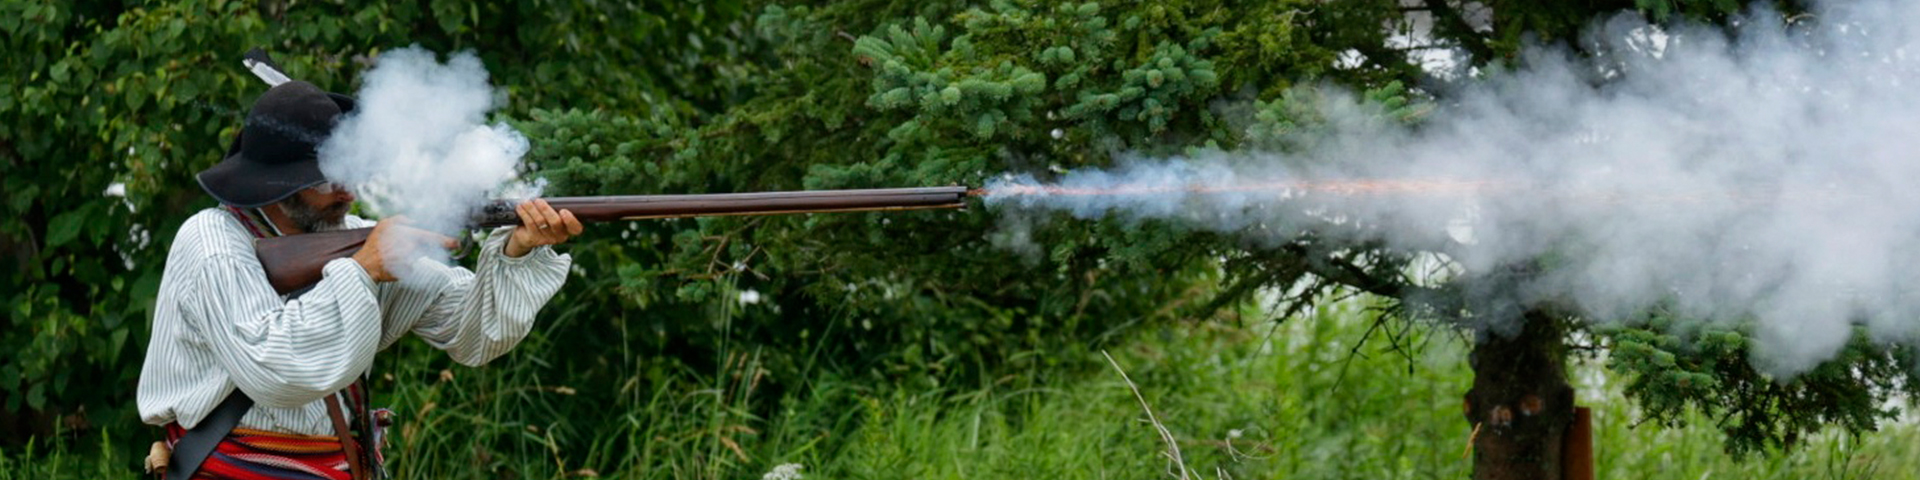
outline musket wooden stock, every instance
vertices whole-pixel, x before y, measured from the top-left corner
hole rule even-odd
[[[703,216],[761,215],[957,208],[963,207],[969,192],[965,186],[851,190],[829,190],[715,194],[558,197],[544,199],[555,209],[570,211],[583,222],[696,217]],[[256,252],[276,292],[286,294],[307,288],[320,280],[326,262],[354,255],[366,240],[372,228],[294,235],[256,240]],[[511,201],[494,201],[480,208],[472,219],[474,226],[487,228],[521,224]]]

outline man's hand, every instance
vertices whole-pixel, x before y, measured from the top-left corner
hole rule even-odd
[[[368,274],[375,282],[388,282],[397,279],[387,268],[387,259],[405,259],[416,258],[415,248],[436,243],[449,250],[458,247],[458,242],[451,238],[409,226],[404,216],[397,216],[379,221],[370,233],[365,243],[352,257]]]
[[[580,221],[569,211],[563,210],[556,211],[544,199],[534,199],[522,203],[515,208],[522,224],[513,229],[503,252],[506,256],[517,258],[523,256],[536,247],[561,243],[582,232],[584,228]]]

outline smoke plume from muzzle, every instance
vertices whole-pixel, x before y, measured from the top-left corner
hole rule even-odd
[[[350,185],[359,194],[364,206],[381,217],[405,216],[418,228],[453,235],[467,227],[469,215],[497,189],[515,178],[520,160],[529,149],[527,138],[503,123],[487,123],[487,113],[504,104],[504,93],[491,88],[484,65],[470,52],[454,54],[443,65],[434,53],[416,46],[380,54],[376,66],[363,76],[355,110],[343,118],[319,151],[322,170],[330,180]],[[403,267],[393,272],[404,281],[409,281],[408,262],[389,262],[389,266]],[[423,247],[429,257],[445,261],[445,251]]]
[[[1372,231],[1400,249],[1441,252],[1470,274],[1533,259],[1552,258],[1552,268],[1530,289],[1565,295],[1596,319],[1620,318],[1654,305],[1669,305],[1690,318],[1754,322],[1756,365],[1776,375],[1791,375],[1832,357],[1861,324],[1878,340],[1911,341],[1920,330],[1920,252],[1920,94],[1920,1],[1827,2],[1791,23],[1775,12],[1752,11],[1730,29],[1650,25],[1633,15],[1600,23],[1586,35],[1598,55],[1576,59],[1559,48],[1530,48],[1517,70],[1466,81],[1415,128],[1381,120],[1377,109],[1333,88],[1309,92],[1327,124],[1289,152],[1236,151],[1168,159],[1124,158],[1115,169],[1069,171],[1047,182],[1014,175],[988,185],[988,203],[1010,213],[1055,210],[1087,218],[1160,219],[1277,242],[1314,227]]]

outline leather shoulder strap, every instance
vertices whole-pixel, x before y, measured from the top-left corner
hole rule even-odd
[[[187,431],[174,446],[171,459],[164,476],[164,480],[186,480],[192,477],[221,440],[229,434],[253,405],[253,400],[235,388],[209,415],[193,428]]]
[[[362,453],[345,419],[339,394],[325,396],[326,407],[336,430],[337,436],[348,464],[351,478],[355,480],[368,480],[368,472],[362,461]]]

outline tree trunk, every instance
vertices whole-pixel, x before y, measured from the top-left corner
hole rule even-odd
[[[1464,413],[1476,432],[1473,438],[1474,466],[1473,478],[1481,480],[1558,480],[1562,478],[1562,446],[1564,434],[1573,416],[1573,394],[1565,376],[1565,352],[1562,324],[1550,314],[1530,309],[1522,317],[1523,324],[1515,334],[1505,335],[1492,331],[1482,333],[1469,359],[1475,375],[1472,389],[1467,393]]]

